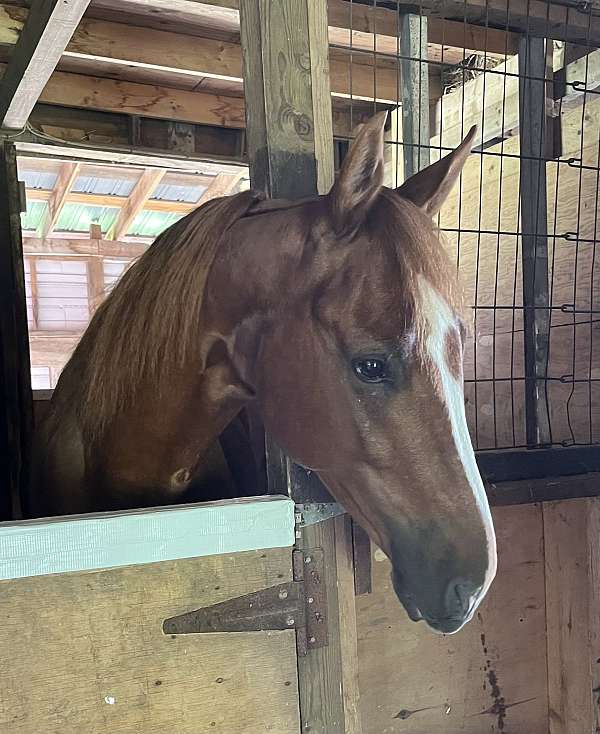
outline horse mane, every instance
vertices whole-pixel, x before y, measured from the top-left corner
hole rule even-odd
[[[164,231],[149,248],[124,274],[94,315],[63,372],[57,391],[57,413],[76,406],[79,427],[89,441],[98,438],[118,412],[133,401],[141,384],[150,379],[158,392],[162,390],[172,371],[184,365],[190,357],[196,356],[203,298],[208,274],[224,234],[234,223],[245,215],[258,198],[255,192],[247,191],[236,195],[214,199],[201,206]]]

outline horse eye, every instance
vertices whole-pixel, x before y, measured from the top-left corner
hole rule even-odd
[[[353,364],[354,371],[358,378],[365,382],[372,383],[382,382],[386,379],[387,373],[386,362],[382,358],[370,357],[354,361]]]

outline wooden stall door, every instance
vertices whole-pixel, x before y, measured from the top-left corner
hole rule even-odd
[[[283,499],[269,501],[223,503],[140,513],[124,513],[51,521],[0,524],[0,690],[0,731],[4,734],[246,734],[296,734],[300,731],[295,630],[174,635],[163,633],[164,619],[292,580],[293,502]]]

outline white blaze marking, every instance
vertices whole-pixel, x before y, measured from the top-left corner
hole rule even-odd
[[[442,391],[448,410],[454,442],[468,482],[472,489],[485,526],[488,554],[488,567],[483,589],[480,593],[480,600],[484,597],[496,573],[496,542],[490,510],[482,480],[477,465],[467,424],[464,403],[464,394],[462,381],[455,378],[449,368],[446,359],[446,336],[451,329],[456,329],[456,317],[446,302],[424,277],[419,276],[419,288],[423,309],[428,325],[426,345],[429,356],[439,372]]]

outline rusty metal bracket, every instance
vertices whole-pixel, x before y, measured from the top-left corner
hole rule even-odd
[[[277,585],[166,619],[163,623],[163,632],[170,635],[260,631],[296,629],[298,655],[306,655],[308,650],[328,645],[327,601],[324,577],[323,549],[293,550],[293,581]]]

